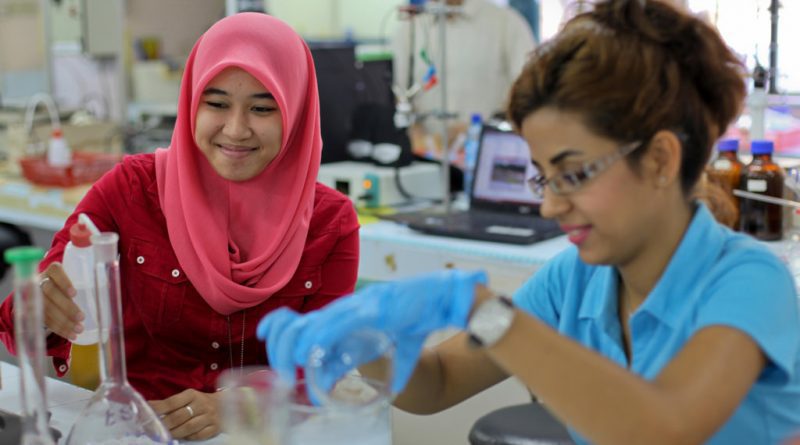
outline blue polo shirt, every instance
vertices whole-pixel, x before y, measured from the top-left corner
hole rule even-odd
[[[544,266],[514,294],[514,301],[521,309],[530,313],[560,332],[646,379],[653,379],[697,331],[710,325],[725,325],[741,330],[756,342],[768,359],[768,364],[736,411],[707,443],[724,445],[739,444],[778,444],[792,433],[800,433],[800,320],[793,279],[781,261],[762,244],[748,236],[734,232],[718,224],[706,207],[700,203],[679,246],[662,276],[646,299],[631,317],[632,363],[628,364],[624,351],[617,304],[618,272],[613,266],[589,266],[579,258],[577,248],[569,248]],[[589,443],[572,431],[577,443]]]

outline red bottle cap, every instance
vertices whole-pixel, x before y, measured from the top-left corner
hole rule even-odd
[[[51,135],[52,138],[61,138],[63,135],[63,133],[61,129],[59,128],[52,130]]]
[[[87,247],[91,245],[90,239],[91,233],[85,225],[81,223],[75,223],[70,229],[70,240],[74,246],[79,247]]]

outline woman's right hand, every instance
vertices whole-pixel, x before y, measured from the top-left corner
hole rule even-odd
[[[60,262],[52,262],[40,275],[40,287],[43,295],[44,309],[44,322],[47,329],[56,334],[71,341],[76,339],[78,333],[82,332],[84,328],[82,322],[85,316],[73,299],[77,292],[65,272]]]

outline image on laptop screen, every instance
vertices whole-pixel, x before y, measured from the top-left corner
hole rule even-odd
[[[530,161],[530,155],[527,143],[521,136],[512,132],[502,131],[487,127],[482,134],[477,164],[475,170],[474,189],[472,193],[472,200],[476,199],[501,203],[505,202],[536,205],[541,204],[541,200],[537,200],[527,185],[526,179],[536,174],[535,168]]]

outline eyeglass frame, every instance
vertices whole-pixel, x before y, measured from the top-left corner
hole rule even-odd
[[[638,140],[622,146],[612,153],[590,161],[584,162],[581,167],[570,171],[560,173],[549,179],[545,178],[543,174],[537,174],[526,179],[528,186],[534,195],[540,199],[544,197],[544,190],[547,186],[551,191],[557,195],[562,196],[578,191],[593,179],[610,168],[615,162],[629,155],[646,144]],[[565,184],[575,184],[564,187],[558,183]]]

